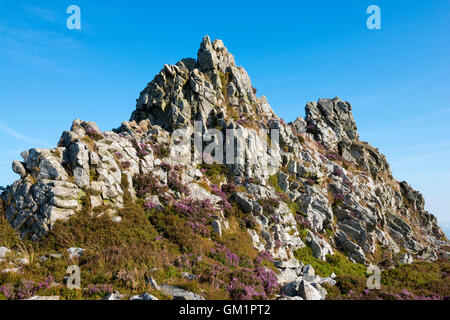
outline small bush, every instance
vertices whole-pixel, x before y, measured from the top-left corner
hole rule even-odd
[[[86,133],[92,140],[97,141],[101,140],[103,139],[103,135],[99,133],[94,129],[92,128],[90,128],[86,130]]]

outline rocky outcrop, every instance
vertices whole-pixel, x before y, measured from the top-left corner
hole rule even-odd
[[[137,192],[133,177],[151,174],[157,185],[165,187],[158,195],[139,194],[152,209],[161,209],[167,201],[187,198],[208,201],[220,212],[213,218],[212,229],[219,237],[229,226],[224,213],[226,205],[236,204],[245,215],[250,238],[258,251],[269,251],[280,263],[280,282],[286,285],[288,296],[309,299],[324,298],[324,292],[320,285],[324,280],[297,265],[290,265],[294,250],[309,246],[316,258],[323,260],[337,250],[344,252],[351,260],[360,263],[372,262],[378,248],[396,253],[406,251],[409,255],[401,261],[408,263],[415,258],[433,260],[442,252],[446,240],[433,215],[425,211],[423,196],[404,182],[398,182],[392,177],[387,160],[376,148],[360,140],[350,104],[338,98],[307,102],[306,118],[298,117],[294,122],[287,124],[275,115],[265,97],[258,97],[245,70],[235,64],[234,59],[220,40],[211,41],[205,36],[196,59],[184,59],[174,65],[166,65],[140,94],[130,120],[114,130],[103,132],[92,122],[75,120],[70,130],[63,133],[57,147],[53,149],[32,149],[21,153],[22,159],[13,162],[12,169],[21,178],[2,191],[1,198],[6,218],[22,237],[35,240],[46,234],[57,221],[68,219],[80,210],[95,210],[100,215],[110,215],[118,224],[117,210],[123,207],[125,198],[135,198]],[[206,163],[222,162],[229,172],[216,187],[219,192],[208,190],[200,181],[210,183],[195,161],[198,157]],[[213,152],[209,159],[202,152],[191,154],[192,148],[199,140],[203,152],[214,145],[223,147],[224,152]],[[230,140],[220,138],[228,129],[237,132]],[[231,184],[240,188],[224,194],[220,189]],[[307,234],[303,239],[300,230]]]
[[[182,289],[175,286],[163,285],[162,284],[161,289],[161,290],[167,295],[173,298],[173,300],[205,300],[202,296]]]
[[[333,286],[337,282],[330,277],[322,277],[315,274],[314,268],[310,265],[300,266],[296,268],[288,268],[284,270],[295,270],[296,276],[292,276],[288,279],[284,278],[283,280],[288,280],[279,282],[284,285],[281,291],[284,296],[292,298],[299,297],[303,300],[324,300],[326,296],[327,292],[322,286],[321,284],[327,284]]]

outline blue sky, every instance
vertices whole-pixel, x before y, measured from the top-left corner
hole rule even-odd
[[[395,178],[408,182],[423,193],[427,202],[426,208],[438,217],[441,226],[450,234],[450,90],[449,85],[450,63],[450,4],[448,0],[412,1],[317,1],[256,1],[196,2],[180,1],[8,1],[0,0],[0,185],[9,184],[17,178],[11,170],[11,160],[20,159],[19,153],[29,148],[55,146],[63,130],[67,130],[75,118],[94,121],[104,130],[118,127],[122,121],[128,120],[140,92],[165,63],[175,63],[184,57],[195,57],[202,37],[207,34],[212,38],[220,38],[235,56],[236,62],[247,70],[259,95],[264,94],[277,114],[287,120],[303,115],[306,102],[323,97],[339,97],[351,103],[361,138],[378,147],[389,159]],[[81,30],[69,30],[66,26],[66,8],[73,3],[81,8]],[[381,8],[381,30],[368,30],[366,8],[373,3]]]

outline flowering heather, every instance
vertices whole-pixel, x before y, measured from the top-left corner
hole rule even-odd
[[[233,299],[244,300],[265,299],[273,295],[279,291],[279,286],[276,274],[271,270],[264,267],[259,267],[255,269],[241,268],[233,273],[234,276],[231,281],[227,289]]]
[[[282,245],[282,244],[281,240],[277,239],[275,242],[275,248],[277,248],[277,249],[281,247]]]
[[[273,270],[263,267],[258,267],[256,270],[256,275],[257,279],[261,282],[264,288],[265,293],[268,297],[278,292],[279,290],[278,278]]]
[[[336,200],[340,200],[343,201],[344,199],[344,195],[341,193],[337,193],[334,195],[334,199]]]
[[[235,254],[230,251],[225,245],[220,244],[216,244],[216,247],[211,249],[211,250],[210,254],[213,259],[220,262],[226,266],[235,267],[239,266],[239,257]]]
[[[121,270],[117,273],[116,278],[119,282],[120,282],[122,286],[127,287],[132,287],[134,286],[134,282],[135,276],[134,272],[130,272],[126,270]],[[108,289],[110,288],[108,287],[107,287]]]
[[[343,184],[350,188],[354,187],[353,186],[352,182],[351,181],[351,180],[346,177],[344,177],[343,182]]]
[[[121,164],[121,168],[125,170],[129,169],[131,166],[131,162],[127,160],[126,161],[122,161]]]
[[[163,145],[153,145],[152,148],[155,155],[159,158],[165,158],[169,156],[169,150]]]
[[[244,218],[245,227],[249,229],[253,229],[255,228],[257,223],[255,217],[254,219],[253,215],[246,215]]]
[[[14,299],[14,290],[12,286],[12,285],[9,284],[7,285],[0,286],[0,293],[4,295],[7,300]]]
[[[224,193],[223,188],[219,188],[216,184],[212,184],[214,185],[211,185],[211,192],[215,195],[219,196],[221,199],[221,200],[220,204],[222,205],[222,209],[226,211],[230,210],[232,209],[232,205],[228,202],[228,196],[229,196],[225,191]]]
[[[262,251],[261,253],[260,251],[255,261],[255,265],[260,267],[263,262],[273,263],[273,258],[270,252],[268,251]]]
[[[221,190],[225,193],[229,195],[235,192],[237,188],[235,184],[233,183],[227,183],[229,184],[224,184],[221,186]]]
[[[295,219],[298,225],[302,227],[304,229],[309,229],[311,228],[311,224],[307,219],[306,217],[299,215],[295,215]]]
[[[21,282],[20,286],[17,288],[16,293],[18,299],[27,299],[33,296],[37,290],[35,285],[34,281],[22,279]]]
[[[327,153],[326,156],[329,160],[336,161],[338,160],[338,158],[335,154],[329,153]]]
[[[271,223],[274,223],[275,224],[279,222],[279,218],[278,215],[272,214],[269,219]]]
[[[103,295],[111,294],[114,290],[113,291],[113,286],[110,284],[100,284],[92,285],[94,284],[89,284],[88,286],[88,290],[87,294],[90,296],[99,295],[105,296]]]
[[[92,128],[90,128],[86,130],[86,134],[92,139],[95,140],[99,140],[103,139],[103,135],[102,135],[99,133],[94,129]]]
[[[149,155],[149,152],[147,150],[143,150],[141,149],[137,151],[137,155],[139,158],[143,158],[148,155]]]
[[[211,190],[212,193],[216,195],[218,195],[223,191],[215,184],[214,184],[210,186]]]
[[[208,265],[208,266],[205,271],[199,277],[200,282],[205,282],[209,283],[214,286],[220,288],[226,288],[229,283],[227,276],[229,272],[228,268],[219,263],[215,263]]]
[[[209,236],[210,232],[209,228],[207,226],[216,210],[212,204],[209,199],[203,200],[195,200],[187,198],[188,199],[183,199],[175,203],[173,207],[175,211],[187,217],[188,224],[194,232],[202,234],[204,236]]]
[[[169,188],[177,192],[188,194],[189,192],[186,186],[181,182],[180,174],[176,171],[173,170],[169,172],[168,177],[168,184]]]
[[[169,163],[165,162],[164,161],[161,165],[162,168],[166,171],[170,171],[171,169],[171,165]]]
[[[145,175],[136,175],[133,179],[133,185],[135,189],[138,196],[140,197],[144,197],[148,194],[157,194],[161,187],[158,180],[152,173],[149,173]]]
[[[162,193],[159,197],[160,201],[164,204],[167,205],[172,203],[173,201],[173,196],[171,194],[167,193]]]
[[[120,152],[118,151],[114,153],[114,156],[118,159],[122,159],[123,158],[123,154]]]
[[[175,209],[180,213],[182,213],[188,216],[192,216],[200,214],[203,214],[208,217],[212,215],[216,211],[213,205],[209,199],[202,200],[184,199],[179,201],[175,205]]]
[[[335,165],[333,172],[334,175],[340,177],[342,177],[343,173],[342,169],[336,166]]]
[[[338,193],[334,194],[334,199],[333,206],[336,207],[341,206],[343,204],[344,200],[344,195],[341,193]]]
[[[278,199],[270,197],[271,198],[263,199],[259,200],[258,203],[262,206],[264,214],[271,214],[279,207],[280,203],[280,202]]]
[[[5,285],[0,287],[0,292],[8,299],[27,299],[37,294],[39,291],[49,289],[54,280],[52,276],[44,278],[43,282],[36,283],[31,280],[22,279],[20,283],[15,286],[9,285]]]
[[[241,282],[236,278],[233,278],[227,289],[233,299],[240,300],[253,300],[258,298],[259,297],[261,293],[257,291],[254,287],[249,285],[245,285],[245,283]]]
[[[319,132],[319,130],[315,124],[310,123],[310,124],[307,125],[306,130],[307,133],[316,134],[320,133]]]
[[[211,232],[209,228],[202,222],[190,221],[188,221],[187,225],[189,226],[192,231],[196,234],[200,234],[201,236],[206,237],[210,236]]]
[[[143,158],[148,155],[149,155],[151,151],[149,146],[143,143],[137,143],[139,142],[135,139],[134,138],[131,142],[133,146],[136,150],[137,151],[137,155],[139,158]]]
[[[147,210],[151,210],[156,208],[158,206],[151,200],[149,200],[144,203],[144,208]]]

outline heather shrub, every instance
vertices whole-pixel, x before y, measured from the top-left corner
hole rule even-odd
[[[344,195],[341,193],[335,193],[333,197],[333,201],[332,205],[334,209],[335,208],[342,206],[342,205],[344,201]]]
[[[211,249],[210,253],[209,254],[211,258],[221,263],[226,266],[235,267],[239,266],[240,259],[239,258],[235,253],[233,253],[224,245],[217,243],[215,247]]]
[[[86,134],[93,140],[96,141],[103,139],[103,135],[99,133],[94,129],[92,128],[90,128],[86,130]]]
[[[203,249],[202,244],[206,240],[202,237],[209,235],[211,231],[207,223],[202,223],[207,220],[208,215],[198,211],[191,211],[191,205],[189,202],[180,201],[172,207],[168,207],[161,211],[152,212],[149,217],[150,221],[155,227],[157,231],[172,243],[176,245],[182,252],[202,252]],[[200,208],[195,205],[192,205],[195,209]]]
[[[173,170],[169,172],[168,177],[168,187],[173,190],[173,191],[178,192],[185,194],[188,194],[188,190],[185,184],[183,184],[181,180],[180,173],[174,170]]]
[[[89,284],[86,291],[86,295],[90,297],[96,297],[101,298],[113,292],[113,286],[110,284],[99,284],[93,285],[95,284]]]
[[[259,267],[255,269],[241,268],[231,273],[231,281],[227,288],[231,298],[239,300],[245,300],[266,299],[279,291],[279,286],[277,281],[277,277],[273,271],[269,269],[265,269],[264,267]]]
[[[162,190],[165,189],[159,182],[157,177],[156,177],[151,173],[147,173],[149,174],[141,175],[135,175],[133,178],[133,187],[135,188],[137,196],[142,198],[149,194],[151,195],[155,195],[161,193]]]
[[[320,133],[320,131],[315,124],[311,123],[309,123],[306,128],[306,132],[309,133],[310,133],[315,135]]]
[[[280,204],[280,202],[278,199],[272,198],[264,198],[266,199],[262,199],[258,200],[259,206],[260,204],[263,209],[263,214],[267,216],[275,212],[278,208]]]
[[[211,221],[212,216],[216,211],[213,204],[211,203],[209,199],[203,200],[195,200],[188,198],[177,201],[173,207],[176,212],[182,215],[187,218],[187,223],[191,228],[194,232],[197,232],[204,236],[209,236],[210,232],[209,228],[207,226]]]
[[[336,166],[337,167],[334,167],[333,173],[335,176],[342,177],[343,173],[342,169]]]
[[[123,161],[121,163],[121,168],[125,170],[129,169],[131,166],[131,162],[127,160]]]
[[[137,156],[142,159],[143,158],[151,153],[150,147],[146,144],[141,142],[140,144],[136,139],[132,139],[131,142],[137,153]]]
[[[154,145],[153,144],[152,149],[154,153],[157,158],[165,158],[169,156],[170,155],[170,151],[169,150],[166,146],[161,144],[162,145]]]
[[[4,299],[10,300],[17,299],[24,300],[22,299],[27,299],[39,293],[43,293],[44,291],[48,289],[53,282],[53,277],[50,276],[45,278],[41,282],[36,282],[32,280],[22,279],[14,285],[9,284],[0,286],[0,296],[3,295]]]
[[[49,259],[40,263],[41,267],[36,270],[34,265],[25,266],[24,271],[31,274],[41,273],[54,275],[57,282],[61,282],[68,265],[67,258],[67,247],[80,247],[86,250],[77,262],[81,269],[82,287],[90,285],[113,283],[117,281],[113,274],[122,269],[131,270],[163,265],[168,262],[161,260],[162,254],[168,251],[163,248],[169,244],[155,242],[158,233],[148,219],[144,210],[140,204],[128,202],[119,213],[123,219],[120,223],[114,222],[107,216],[98,217],[86,211],[79,212],[66,221],[58,221],[45,237],[33,243],[36,251],[45,252],[61,252],[65,258],[53,261]],[[121,288],[121,282],[114,285]]]

